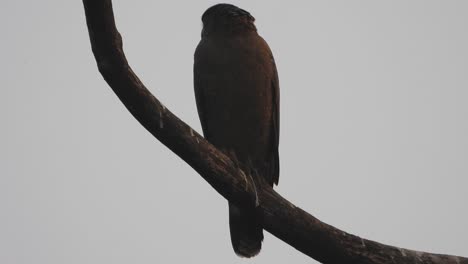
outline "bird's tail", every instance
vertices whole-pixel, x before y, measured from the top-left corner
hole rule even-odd
[[[242,257],[252,257],[258,254],[261,248],[263,237],[263,230],[261,220],[258,214],[254,208],[250,209],[241,209],[232,203],[229,203],[229,219],[231,239],[233,248],[236,254]]]

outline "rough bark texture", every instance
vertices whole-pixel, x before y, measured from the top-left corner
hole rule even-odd
[[[413,263],[436,264],[468,264],[467,258],[421,252],[385,245],[352,235],[326,224],[289,202],[278,194],[267,184],[257,188],[258,194],[250,180],[236,164],[163,106],[144,86],[129,66],[122,48],[122,39],[115,26],[111,0],[83,0],[92,49],[100,72],[106,81],[133,116],[153,135],[192,167],[227,200],[241,206],[258,203],[263,215],[264,226],[266,230],[298,250],[322,263],[339,264],[348,263],[371,264],[405,264]]]

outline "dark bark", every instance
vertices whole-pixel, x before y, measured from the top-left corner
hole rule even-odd
[[[361,264],[380,263],[398,264],[413,263],[438,264],[468,264],[468,259],[462,257],[434,254],[403,249],[378,243],[349,234],[324,223],[287,201],[266,184],[262,184],[255,189],[252,181],[236,164],[163,106],[144,86],[129,66],[122,48],[122,39],[115,26],[111,0],[83,0],[92,49],[100,72],[106,81],[133,116],[154,136],[193,168],[226,199],[241,206],[251,206],[258,203],[263,215],[264,226],[266,230],[298,250],[322,263],[357,263]]]

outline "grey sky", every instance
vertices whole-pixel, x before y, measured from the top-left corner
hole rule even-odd
[[[468,49],[466,1],[343,1],[231,1],[255,15],[260,34],[267,40],[275,56],[280,77],[281,95],[280,183],[277,190],[292,202],[324,221],[349,232],[384,243],[426,251],[468,256],[467,176],[468,172]],[[241,260],[234,255],[229,240],[227,202],[187,165],[157,141],[134,120],[100,76],[91,53],[81,1],[7,1],[0,2],[1,61],[0,119],[0,263],[18,264],[149,263],[311,263],[310,259],[267,233],[261,255],[251,260]],[[150,90],[172,111],[199,131],[192,82],[193,53],[200,37],[201,13],[217,1],[120,1],[114,1],[117,24],[124,38],[124,47],[131,65]]]

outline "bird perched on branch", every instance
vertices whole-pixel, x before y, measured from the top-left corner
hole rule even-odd
[[[275,63],[271,50],[263,38],[258,35],[253,16],[249,12],[229,4],[218,4],[207,9],[202,16],[203,27],[200,41],[194,54],[194,86],[198,112],[205,138],[214,145],[231,157],[258,187],[260,182],[265,182],[271,186],[278,183],[279,173],[279,157],[278,153],[279,135],[279,82]],[[245,257],[255,256],[260,251],[263,238],[262,220],[257,208],[241,208],[229,202],[229,220],[232,245],[236,254]]]

